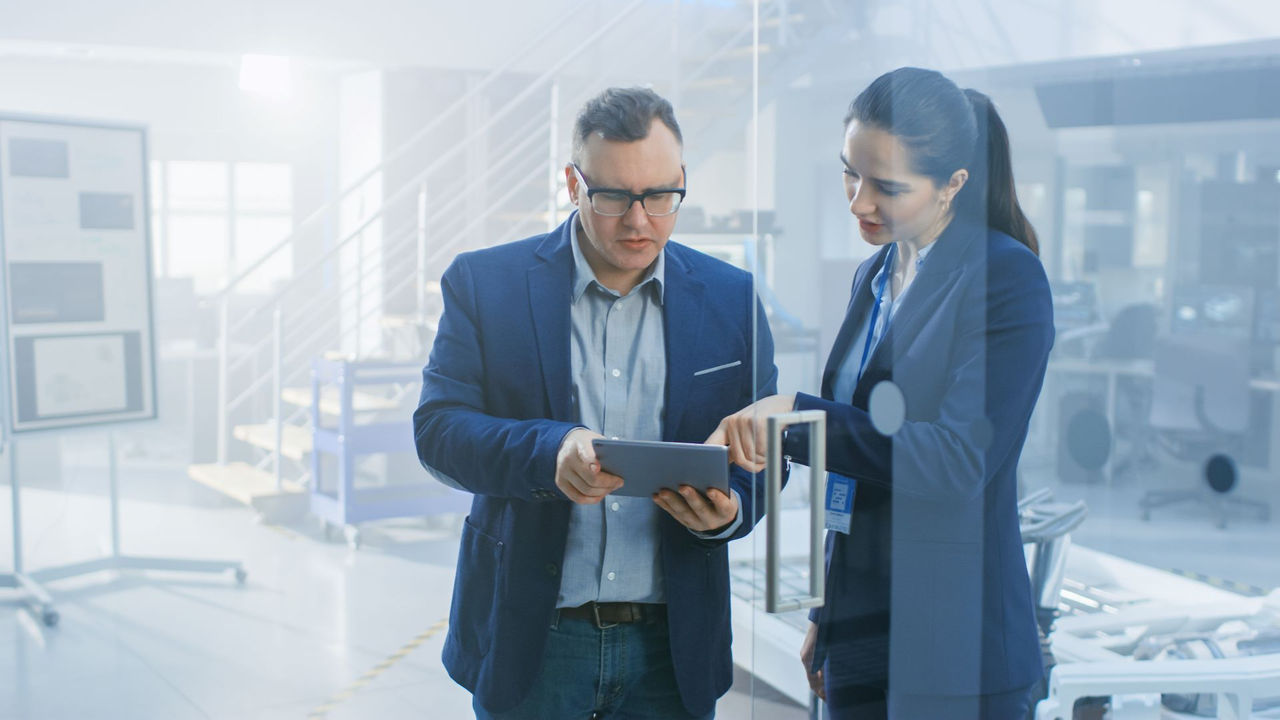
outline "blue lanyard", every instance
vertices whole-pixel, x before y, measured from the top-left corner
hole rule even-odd
[[[880,307],[888,280],[892,271],[895,258],[896,243],[892,243],[886,254],[886,258],[882,270],[882,274],[870,318],[858,375],[859,379],[864,371],[867,363],[878,318]]]

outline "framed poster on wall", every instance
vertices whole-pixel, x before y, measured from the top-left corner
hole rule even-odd
[[[147,419],[156,417],[155,376],[147,174],[146,133],[143,127],[0,114],[0,245],[4,279],[3,308],[6,397],[5,427],[18,432]]]

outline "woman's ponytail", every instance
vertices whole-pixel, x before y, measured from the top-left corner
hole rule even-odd
[[[972,106],[977,128],[976,150],[970,168],[970,179],[957,198],[957,214],[974,218],[985,218],[985,224],[1009,235],[1025,245],[1038,255],[1039,249],[1036,233],[1020,207],[1013,178],[1010,147],[1006,128],[989,97],[973,88],[963,91]]]

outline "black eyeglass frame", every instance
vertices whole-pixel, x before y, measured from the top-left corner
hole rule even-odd
[[[686,196],[686,187],[658,188],[639,193],[633,193],[628,190],[619,188],[592,188],[586,179],[584,174],[576,163],[570,163],[571,167],[586,190],[588,199],[594,213],[607,217],[623,217],[637,201],[649,217],[668,217],[678,212]],[[628,197],[627,207],[620,213],[604,213],[595,208],[593,197],[601,193],[608,193]],[[671,212],[657,214],[650,212],[644,201],[649,197],[669,193],[674,193],[680,195],[680,200]],[[687,169],[682,166],[682,176],[687,186]]]

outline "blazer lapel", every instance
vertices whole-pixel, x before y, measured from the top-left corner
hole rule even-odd
[[[667,386],[664,406],[663,437],[667,441],[674,440],[687,405],[688,393],[692,383],[697,358],[701,356],[699,342],[704,314],[705,284],[693,276],[677,249],[671,243],[666,246],[666,283],[663,296],[664,333],[667,369]]]
[[[849,398],[834,398],[834,390],[835,378],[847,354],[854,346],[856,338],[854,337],[868,313],[874,300],[874,295],[870,285],[871,279],[883,264],[888,247],[879,250],[871,263],[863,266],[861,271],[855,274],[851,296],[843,321],[827,360],[822,380],[821,391],[822,397],[848,403]]]
[[[907,348],[918,334],[920,325],[931,316],[931,311],[950,291],[972,261],[969,249],[978,233],[971,227],[954,223],[940,238],[912,284],[909,293],[898,310],[892,315],[887,331],[872,353],[863,376],[859,381],[855,395],[863,395],[887,373],[891,373],[894,357]]]
[[[549,235],[537,251],[538,261],[528,272],[530,310],[533,317],[538,356],[548,403],[554,419],[573,423],[579,419],[573,404],[571,390],[570,306],[572,289],[572,253],[569,243],[569,223],[576,221],[576,215],[570,217],[558,230]]]

